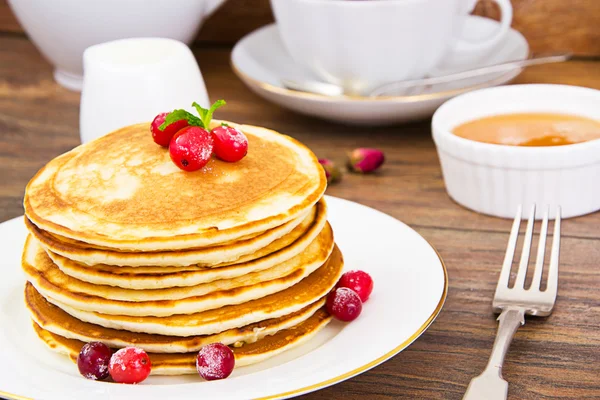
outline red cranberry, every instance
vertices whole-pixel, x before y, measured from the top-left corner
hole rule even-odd
[[[146,352],[142,349],[134,347],[126,347],[115,352],[110,359],[109,368],[110,375],[115,382],[130,384],[136,384],[145,380],[149,375],[151,371],[151,362],[149,357]]]
[[[170,157],[175,164],[181,169],[187,171],[195,171],[204,167],[210,159],[213,149],[213,140],[211,134],[205,129],[195,126],[190,126],[182,129],[176,133],[173,137],[169,146]]]
[[[247,154],[248,148],[248,141],[245,135],[239,130],[231,126],[222,125],[215,128],[211,131],[214,141],[214,153],[221,160],[229,162],[236,162],[242,159]]]
[[[159,128],[165,121],[166,116],[170,113],[165,112],[157,115],[154,119],[151,124],[151,130],[154,142],[164,147],[169,147],[169,144],[172,138],[175,134],[177,132],[188,125],[187,120],[183,119],[172,123],[168,125],[162,130]]]
[[[347,322],[356,319],[360,314],[362,310],[362,303],[358,294],[351,289],[344,287],[337,288],[328,295],[326,302],[327,309],[332,316],[339,320]]]
[[[235,364],[235,358],[231,349],[227,346],[221,343],[212,343],[201,348],[197,356],[196,363],[196,367],[198,372],[201,377],[207,380],[214,380],[227,378],[233,371]]]
[[[349,271],[343,274],[340,279],[337,286],[342,287],[350,288],[358,294],[360,298],[363,303],[367,301],[373,289],[373,281],[370,275],[364,271],[358,270],[352,270],[354,271]]]
[[[103,343],[99,342],[91,342],[85,344],[82,348],[77,359],[77,364],[79,371],[85,378],[93,380],[102,380],[108,377],[109,373],[109,364],[112,353],[111,349]]]

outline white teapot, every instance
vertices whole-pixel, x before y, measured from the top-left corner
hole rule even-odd
[[[11,8],[28,35],[41,52],[55,66],[54,77],[58,83],[72,90],[80,91],[82,86],[83,67],[82,56],[85,49],[96,44],[123,38],[138,37],[161,37],[175,39],[188,44],[194,39],[203,21],[226,0],[104,0],[92,1],[70,0],[8,0]]]

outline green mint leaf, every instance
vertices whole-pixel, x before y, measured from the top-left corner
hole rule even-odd
[[[206,109],[200,106],[198,103],[194,102],[192,105],[197,111],[204,125],[204,129],[209,129],[210,123],[212,119],[213,114],[216,109],[226,104],[225,100],[218,100],[211,105],[210,109]]]
[[[209,111],[198,104],[199,103],[193,102],[192,105],[196,110],[197,111],[200,118],[203,122],[204,124],[204,121],[206,114]]]
[[[203,124],[202,120],[190,113],[185,110],[181,109],[177,109],[167,114],[167,115],[163,124],[158,128],[163,131],[167,126],[174,122],[181,120],[186,120],[190,126],[199,126],[205,128],[204,124]]]

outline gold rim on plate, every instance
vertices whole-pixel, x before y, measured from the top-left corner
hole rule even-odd
[[[438,304],[432,314],[418,330],[406,340],[392,350],[380,357],[362,366],[331,379],[315,384],[298,389],[271,396],[257,398],[253,400],[274,400],[308,393],[339,383],[369,370],[388,360],[403,350],[407,347],[425,332],[425,331],[433,322],[440,313],[447,297],[449,282],[447,268],[441,256],[435,247],[425,239],[429,245],[436,253],[441,264],[444,275],[444,288]]]
[[[315,384],[291,391],[269,396],[257,398],[254,400],[273,400],[295,396],[315,391],[341,382],[345,380],[367,371],[386,361],[403,350],[422,335],[440,313],[447,297],[449,282],[447,268],[441,256],[437,250],[430,242],[425,239],[429,245],[435,252],[438,257],[444,274],[444,286],[442,294],[438,303],[433,312],[421,327],[413,334],[409,338],[393,349],[380,357],[362,366],[338,376]],[[2,391],[0,391],[0,397],[10,400],[34,400],[34,399]]]

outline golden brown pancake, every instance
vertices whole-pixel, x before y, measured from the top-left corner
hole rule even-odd
[[[102,312],[107,314],[141,316],[167,316],[175,314],[188,314],[200,312],[228,305],[244,303],[285,289],[297,283],[317,269],[326,262],[333,249],[333,236],[330,226],[326,225],[321,234],[300,254],[272,268],[243,275],[232,279],[212,281],[194,286],[144,290],[126,289],[103,285],[96,285],[81,281],[64,274],[52,261],[42,247],[30,238],[26,242],[22,264],[22,268],[28,279],[44,296],[52,298],[64,304],[81,310]]]
[[[174,315],[161,317],[112,315],[76,309],[40,292],[50,302],[79,320],[108,328],[162,335],[179,336],[191,336],[212,334],[239,327],[267,319],[278,318],[298,311],[327,295],[337,282],[341,274],[343,266],[343,259],[339,250],[336,246],[328,261],[314,272],[294,285],[285,290],[254,300],[239,304],[226,306],[197,313],[184,315]]]
[[[115,348],[134,346],[141,348],[149,352],[164,353],[181,353],[197,351],[204,345],[216,342],[220,342],[228,345],[240,342],[252,343],[266,336],[274,334],[281,330],[290,328],[306,320],[325,304],[324,298],[294,313],[279,318],[275,318],[232,329],[213,335],[208,335],[185,337],[146,334],[106,328],[78,320],[47,301],[31,284],[27,282],[25,290],[25,302],[34,322],[44,329],[57,335],[86,342],[99,341]]]
[[[274,335],[265,337],[253,343],[247,343],[240,347],[231,347],[236,359],[236,367],[253,364],[267,359],[304,343],[310,339],[331,321],[331,317],[322,307],[305,321],[291,328],[280,331]],[[189,353],[148,353],[152,364],[151,375],[158,375],[193,374],[197,373],[195,363],[197,352]],[[33,326],[38,336],[52,349],[60,353],[68,355],[72,361],[76,362],[78,354],[85,343],[79,340],[69,339],[45,330],[34,322]]]
[[[191,286],[222,279],[231,279],[247,274],[271,268],[298,255],[304,251],[323,230],[327,222],[325,215],[319,212],[311,224],[302,224],[289,234],[279,239],[252,255],[242,257],[234,264],[217,268],[211,268],[194,266],[182,267],[161,267],[151,266],[129,267],[104,265],[86,266],[48,251],[48,255],[65,274],[80,280],[98,285],[106,285],[132,289],[154,289]],[[320,201],[318,209],[324,208]]]
[[[322,231],[302,253],[270,268],[246,274],[230,279],[217,280],[192,286],[155,289],[127,289],[105,285],[96,285],[76,279],[63,273],[35,240],[29,237],[24,248],[23,269],[30,282],[46,295],[82,310],[102,311],[113,314],[134,315],[169,315],[191,310],[197,312],[223,305],[234,304],[256,298],[285,289],[309,274],[325,262],[333,249],[333,236],[330,226],[326,225]]]
[[[153,365],[152,374],[196,373],[195,360],[198,349],[209,343],[220,342],[232,346],[238,367],[258,362],[301,344],[310,339],[332,319],[322,306],[341,275],[343,259],[326,218],[326,206],[323,197],[326,186],[325,174],[315,155],[298,141],[268,129],[228,123],[246,133],[249,143],[248,155],[234,164],[213,157],[205,167],[192,173],[179,170],[170,159],[168,150],[154,143],[147,123],[125,127],[81,146],[52,160],[29,181],[24,198],[25,222],[31,234],[25,245],[22,264],[26,277],[25,298],[37,335],[50,347],[75,359],[85,341],[101,341],[115,348],[135,346],[148,350]]]
[[[125,127],[81,146],[49,162],[28,184],[24,201],[25,214],[38,227],[53,234],[98,246],[124,250],[149,251],[182,249],[210,246],[228,242],[254,233],[266,231],[298,217],[312,207],[323,195],[326,185],[324,172],[313,153],[294,139],[263,128],[229,123],[244,131],[249,141],[249,154],[237,163],[227,163],[214,158],[201,170],[193,172],[180,171],[170,159],[168,151],[153,142],[147,123]]]
[[[129,252],[92,248],[86,248],[84,243],[75,244],[63,242],[50,233],[42,231],[26,219],[26,227],[46,249],[67,259],[81,263],[88,266],[101,265],[130,266],[136,267],[143,266],[169,266],[220,267],[243,262],[263,256],[279,249],[297,238],[313,223],[321,226],[325,223],[326,215],[326,204],[322,199],[306,216],[292,221],[249,239],[222,245],[196,249],[168,251],[146,252]]]

